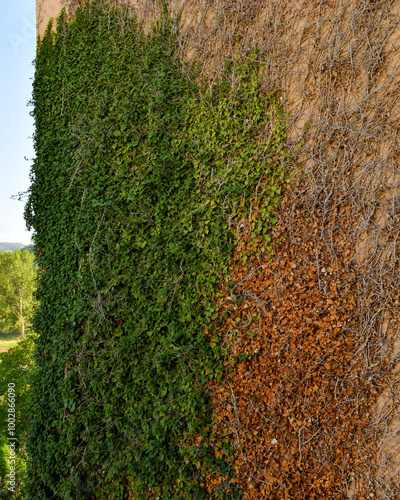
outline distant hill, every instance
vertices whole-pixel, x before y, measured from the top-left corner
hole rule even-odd
[[[28,247],[32,246],[31,245],[27,246],[26,244],[20,243],[14,243],[4,242],[0,242],[0,251],[12,251],[16,249],[16,248],[21,249]]]

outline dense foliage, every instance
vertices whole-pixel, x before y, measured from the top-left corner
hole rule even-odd
[[[22,494],[21,490],[25,472],[26,464],[26,448],[29,418],[28,404],[30,385],[30,378],[33,372],[33,361],[32,357],[34,346],[34,333],[29,333],[26,338],[20,341],[16,347],[13,347],[6,352],[0,354],[0,498],[22,498]],[[16,470],[16,488],[15,492],[9,492],[7,485],[7,475],[10,471],[10,452],[7,447],[9,434],[8,431],[8,411],[7,390],[10,383],[15,384],[15,401],[16,417],[15,434],[17,447],[16,452],[15,464]]]
[[[221,374],[221,348],[206,335],[217,321],[218,282],[226,275],[241,221],[251,219],[255,233],[268,235],[283,179],[283,164],[288,160],[282,148],[284,121],[277,92],[262,99],[259,86],[261,73],[256,54],[227,62],[225,72],[212,88],[196,83],[194,71],[183,67],[175,55],[174,37],[166,17],[148,35],[142,32],[128,7],[110,7],[104,2],[93,2],[77,10],[73,22],[60,15],[55,35],[50,26],[38,48],[33,100],[34,106],[36,159],[32,169],[32,186],[26,210],[27,225],[35,227],[35,250],[40,271],[38,297],[40,303],[33,325],[38,334],[31,406],[27,496],[34,499],[107,497],[116,499],[156,497],[166,499],[207,497],[201,478],[216,468],[229,477],[231,466],[226,456],[216,456],[207,438],[211,412],[205,383]],[[236,498],[241,492],[231,490],[227,497]],[[225,484],[214,495],[223,498]],[[269,125],[273,114],[276,125]]]
[[[34,293],[36,286],[36,271],[34,254],[27,248],[22,251],[16,248],[13,252],[6,252],[0,253],[0,331],[7,332],[11,332],[20,331],[22,339],[25,337],[25,329],[29,327],[35,303],[34,297]]]

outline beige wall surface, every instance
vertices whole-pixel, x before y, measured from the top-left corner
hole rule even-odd
[[[56,18],[60,12],[63,6],[61,0],[36,0],[36,20],[37,34],[42,36],[46,28],[51,17],[52,18]]]

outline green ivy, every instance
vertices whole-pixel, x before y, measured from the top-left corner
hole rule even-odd
[[[211,332],[217,322],[217,285],[230,265],[230,254],[237,240],[236,226],[244,217],[251,218],[254,234],[268,238],[288,159],[283,149],[285,120],[277,91],[263,98],[260,88],[262,69],[255,53],[228,61],[223,75],[211,88],[200,82],[195,70],[183,67],[176,55],[176,38],[165,15],[148,35],[141,30],[130,8],[96,1],[79,8],[70,22],[64,12],[58,17],[56,35],[50,25],[38,47],[33,95],[36,157],[32,170],[32,183],[25,215],[28,226],[35,228],[34,242],[40,274],[37,295],[40,302],[33,324],[40,336],[36,346],[36,368],[33,376],[28,450],[29,454],[26,496],[34,499],[127,498],[159,498],[166,499],[239,498],[241,494],[226,482],[227,494],[221,488],[210,496],[201,484],[207,474],[217,470],[227,477],[234,477],[228,458],[216,458],[208,436],[202,430],[211,423],[211,403],[205,386],[210,379],[222,376],[221,351],[204,335],[207,327]],[[273,115],[275,122],[267,141],[262,139]],[[253,216],[256,201],[259,212],[256,220]],[[205,434],[199,445],[193,438]]]

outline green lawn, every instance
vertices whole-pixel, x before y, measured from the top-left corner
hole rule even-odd
[[[7,333],[1,332],[0,335],[0,349],[4,348],[8,348],[15,347],[20,339],[20,334],[18,333],[12,333],[14,332]]]

